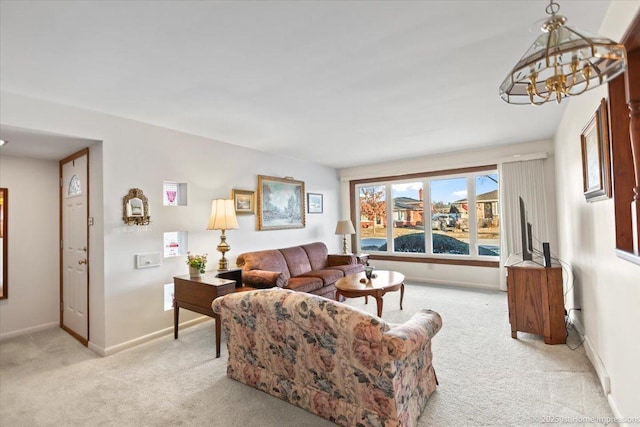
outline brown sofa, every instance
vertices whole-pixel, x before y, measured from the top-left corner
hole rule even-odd
[[[322,241],[308,244],[281,249],[266,250],[244,253],[238,256],[236,262],[238,267],[242,267],[243,282],[245,286],[261,289],[277,287],[315,294],[331,299],[335,299],[335,282],[346,275],[353,274],[363,271],[363,267],[354,255],[329,255],[326,245]]]

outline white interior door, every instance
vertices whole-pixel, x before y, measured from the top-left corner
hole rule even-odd
[[[68,332],[86,345],[89,339],[88,290],[89,286],[88,275],[89,270],[88,259],[88,194],[89,190],[88,171],[88,148],[61,161],[61,260],[61,326]]]

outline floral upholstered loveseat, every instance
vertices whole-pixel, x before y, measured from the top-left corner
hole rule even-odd
[[[331,299],[335,298],[335,282],[346,275],[355,274],[363,271],[363,267],[352,254],[340,255],[329,254],[326,245],[321,242],[316,242],[287,248],[264,250],[244,253],[239,255],[236,260],[237,267],[242,267],[242,278],[245,286],[261,289],[277,287],[315,294]]]
[[[220,315],[229,353],[227,375],[231,378],[275,396],[343,426],[415,426],[430,394],[434,392],[437,382],[432,362],[431,340],[441,327],[442,321],[438,313],[428,310],[420,311],[405,323],[391,327],[380,318],[345,304],[310,294],[276,288],[231,294],[213,300],[213,311]]]

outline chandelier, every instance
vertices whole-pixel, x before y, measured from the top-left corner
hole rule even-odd
[[[626,69],[626,52],[624,46],[604,37],[599,36],[565,25],[567,18],[557,14],[560,5],[551,0],[545,12],[550,16],[541,27],[542,33],[516,65],[500,86],[500,96],[506,102],[512,104],[529,104],[540,105],[553,100],[560,104],[562,97],[575,96],[615,78]]]

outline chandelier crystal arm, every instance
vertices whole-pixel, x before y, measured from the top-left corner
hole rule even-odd
[[[549,95],[545,98],[544,98],[540,101],[535,101],[532,94],[529,95],[530,103],[536,106],[540,106],[547,102],[549,100],[551,93],[549,93]]]
[[[548,101],[550,97],[552,92],[547,88],[547,95],[543,96],[538,92],[537,87],[537,80],[538,72],[533,71],[530,77],[530,81],[527,87],[527,94],[528,92],[530,102],[535,105],[541,105]],[[543,100],[540,102],[534,102],[534,95]]]
[[[570,85],[566,86],[563,91],[568,96],[575,85],[577,80],[578,64],[579,66],[577,59],[574,59],[570,65],[571,77],[571,81]]]
[[[585,82],[585,86],[580,92],[570,94],[573,96],[579,95],[587,91],[588,90],[590,85],[591,67],[592,66],[588,65],[582,69],[581,73]]]

